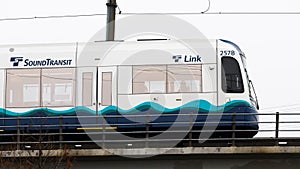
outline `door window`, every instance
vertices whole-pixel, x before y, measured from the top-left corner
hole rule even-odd
[[[107,106],[112,105],[112,73],[110,72],[102,72],[102,98],[101,96],[102,100],[102,104],[103,106]]]

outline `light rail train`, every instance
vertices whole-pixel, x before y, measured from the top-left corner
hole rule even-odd
[[[245,55],[237,45],[227,40],[188,40],[181,42],[177,40],[161,39],[144,40],[133,41],[73,43],[59,44],[0,45],[0,128],[2,132],[10,132],[18,130],[31,131],[40,127],[44,130],[61,129],[70,131],[82,129],[96,128],[88,125],[88,121],[94,124],[103,123],[102,118],[95,120],[95,116],[103,117],[110,126],[117,130],[143,130],[147,127],[154,130],[164,130],[172,126],[192,125],[191,128],[201,128],[205,125],[213,125],[205,122],[217,120],[216,126],[218,130],[232,128],[233,113],[235,115],[236,129],[248,131],[243,136],[252,137],[257,133],[258,127],[257,111],[258,107],[257,99],[247,72]],[[93,119],[82,122],[79,117],[92,115]],[[221,113],[220,117],[207,118],[214,113]],[[183,115],[193,113],[193,119]],[[190,48],[188,43],[197,48]]]

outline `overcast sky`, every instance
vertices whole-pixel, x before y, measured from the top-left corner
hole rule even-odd
[[[208,14],[206,15],[178,15],[178,17],[183,19],[196,26],[208,39],[216,39],[221,38],[230,40],[238,44],[245,53],[248,59],[248,65],[251,79],[252,79],[256,88],[262,111],[300,111],[300,68],[299,64],[300,14],[293,15],[289,14],[263,15],[259,14],[253,15],[246,14],[240,15],[232,15]],[[0,44],[40,43],[57,42],[71,42],[86,41],[92,37],[97,31],[105,26],[106,16],[94,16],[92,17],[87,17],[56,19],[44,19],[9,21],[0,21]],[[106,9],[105,0],[26,0],[1,0],[0,11],[0,18],[30,17],[39,16],[88,14],[101,13],[106,14]],[[294,0],[211,0],[211,7],[209,12],[300,12],[300,1]],[[117,0],[122,12],[126,13],[141,12],[148,12],[152,13],[161,12],[200,12],[205,10],[208,5],[208,0],[187,0],[183,1],[165,0]],[[295,105],[282,108],[269,109],[271,107],[277,107],[282,105]]]

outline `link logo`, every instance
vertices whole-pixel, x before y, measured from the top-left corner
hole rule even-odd
[[[194,56],[190,55],[183,55],[185,56],[179,55],[175,55],[172,57],[175,62],[179,62],[183,57],[183,60],[185,63],[190,62],[197,63],[202,62],[202,58],[198,55]]]
[[[19,66],[19,62],[23,61],[23,57],[11,57],[10,60],[10,62],[13,62],[13,65],[14,67]]]

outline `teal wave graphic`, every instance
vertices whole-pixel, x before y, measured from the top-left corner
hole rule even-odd
[[[150,111],[162,113],[168,113],[177,112],[181,110],[190,110],[207,113],[210,112],[216,112],[223,111],[225,112],[237,106],[242,106],[246,107],[252,106],[248,102],[241,100],[235,100],[227,103],[221,106],[216,106],[212,104],[205,100],[196,100],[191,102],[190,102],[178,107],[174,108],[167,108],[159,104],[152,102],[145,102],[138,105],[130,109],[126,110],[119,108],[115,106],[109,106],[98,112],[99,116],[100,115],[108,114],[117,112],[121,114],[133,114],[138,113],[142,111]],[[73,115],[74,115],[78,112],[85,112],[94,115],[98,114],[95,111],[83,106],[79,106],[66,110],[60,111],[47,108],[39,108],[33,109],[29,111],[17,113],[6,109],[0,108],[0,114],[2,115],[16,117],[37,116],[37,114],[44,114],[47,116]]]

